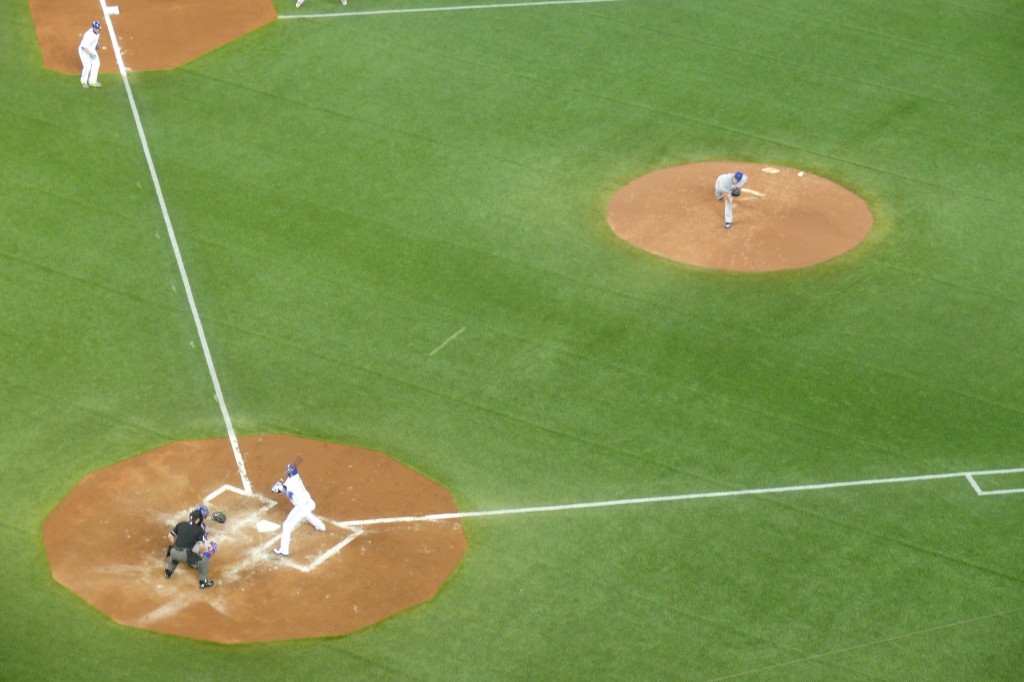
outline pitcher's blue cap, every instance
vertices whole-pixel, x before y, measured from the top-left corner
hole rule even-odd
[[[97,20],[92,22],[92,28],[95,30],[101,30],[101,26],[100,22]]]
[[[734,180],[738,181],[743,177],[743,173],[740,171],[736,171],[734,175]]]

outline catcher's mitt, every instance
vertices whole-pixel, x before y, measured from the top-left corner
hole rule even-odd
[[[218,511],[213,513],[211,518],[215,521],[222,524],[226,522],[227,518],[225,513],[221,511]]]
[[[732,197],[737,197],[741,196],[741,189],[739,188],[734,188],[731,192]]]

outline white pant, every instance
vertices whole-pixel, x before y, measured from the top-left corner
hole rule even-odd
[[[93,60],[85,50],[80,49],[79,53],[83,66],[81,81],[82,85],[97,83],[98,73],[100,65],[100,61],[98,56]]]
[[[286,518],[283,524],[280,548],[282,552],[287,554],[289,551],[291,534],[294,529],[301,521],[306,520],[319,531],[325,531],[326,527],[324,523],[312,513],[316,507],[315,501],[311,500],[303,505],[294,507]]]

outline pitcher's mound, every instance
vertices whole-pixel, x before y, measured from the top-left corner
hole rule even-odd
[[[239,438],[253,493],[246,495],[227,439],[173,443],[90,474],[54,509],[43,525],[43,539],[54,578],[111,618],[128,626],[225,643],[251,642],[337,635],[360,629],[432,598],[457,566],[468,545],[453,499],[444,488],[383,454],[337,444],[280,435]],[[211,560],[212,589],[198,589],[198,572],[181,563],[169,580],[164,577],[167,532],[200,503],[227,514],[226,524],[207,521],[210,539],[220,545]],[[299,453],[304,458],[298,470],[317,504],[315,513],[327,526],[322,533],[305,521],[295,528],[288,558],[273,554],[291,503],[269,489]],[[437,520],[407,519],[431,514],[452,514]]]
[[[858,245],[871,229],[874,220],[866,202],[853,193],[817,175],[783,167],[725,161],[715,161],[672,167],[638,178],[618,191],[609,205],[608,220],[615,234],[641,249],[680,262],[705,268],[750,272],[763,272],[805,267],[837,257]],[[740,197],[734,199],[733,227],[724,230],[724,204],[714,198],[714,187],[717,176],[739,170],[750,176]]]

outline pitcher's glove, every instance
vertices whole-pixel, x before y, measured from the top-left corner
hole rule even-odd
[[[225,513],[221,511],[218,511],[213,513],[211,518],[215,521],[222,524],[226,522],[227,518]]]
[[[271,491],[274,493],[283,493],[284,489],[282,483],[279,481],[272,486]]]
[[[731,192],[732,197],[737,197],[741,196],[741,189],[739,188],[734,188]]]

